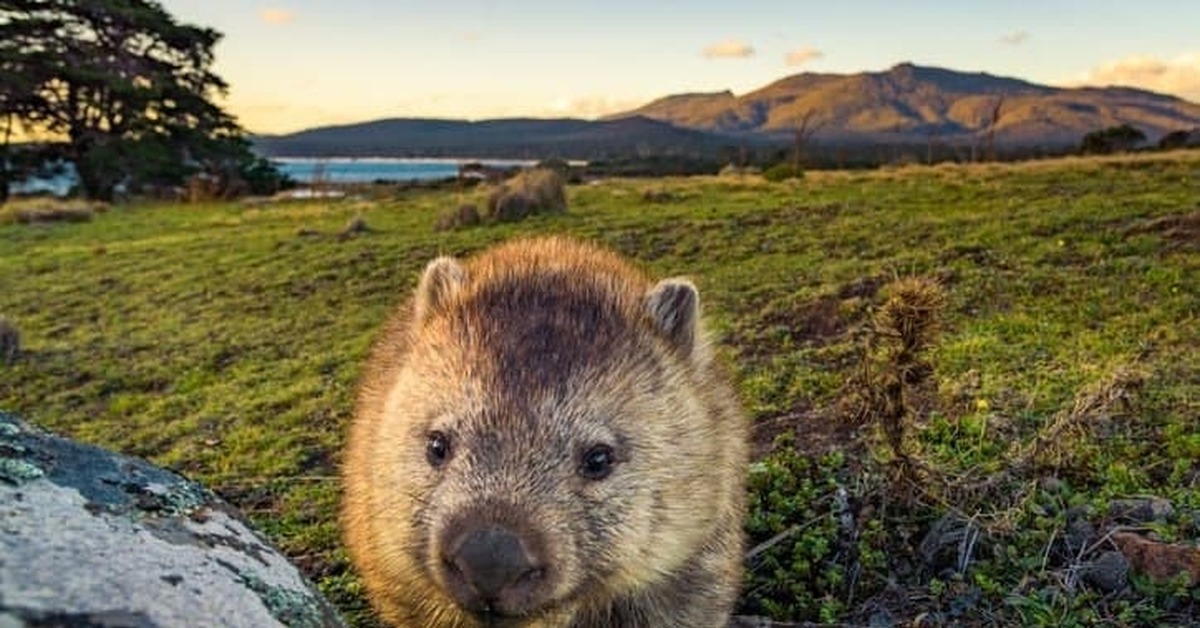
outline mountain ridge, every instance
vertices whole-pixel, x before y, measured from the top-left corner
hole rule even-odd
[[[982,72],[966,72],[902,62],[884,71],[849,74],[803,73],[784,77],[763,87],[732,98],[680,101],[669,96],[616,116],[639,115],[697,130],[776,135],[792,134],[809,119],[804,131],[817,140],[873,142],[926,142],[933,135],[946,140],[971,140],[992,129],[999,143],[1011,145],[1074,145],[1086,132],[1123,123],[1133,124],[1153,139],[1171,131],[1200,125],[1200,105],[1172,96],[1124,86],[1059,88]],[[999,106],[994,128],[990,121]]]
[[[1059,149],[1076,146],[1087,132],[1122,124],[1136,126],[1152,142],[1169,132],[1200,127],[1200,105],[1174,96],[1126,86],[1052,87],[1017,78],[904,63],[882,71],[845,74],[807,72],[787,76],[739,96],[729,90],[669,94],[632,110],[597,119],[517,117],[474,121],[437,118],[396,118],[313,128],[290,134],[254,137],[255,145],[268,156],[339,156],[577,158],[662,155],[711,156],[732,146],[788,143],[800,132],[809,140],[826,145],[909,144],[979,145],[987,135],[998,147]]]

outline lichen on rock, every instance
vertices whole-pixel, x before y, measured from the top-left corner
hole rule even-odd
[[[249,526],[236,510],[200,485],[152,464],[46,433],[0,411],[0,517],[5,531],[0,541],[0,625],[246,626],[301,626],[314,628],[343,626],[341,619],[292,564]]]

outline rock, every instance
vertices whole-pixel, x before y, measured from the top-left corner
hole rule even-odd
[[[1130,566],[1124,555],[1118,551],[1108,551],[1100,554],[1097,558],[1082,565],[1080,569],[1080,576],[1083,581],[1102,592],[1108,593],[1118,591],[1125,587],[1127,583],[1127,576]]]
[[[981,531],[970,521],[948,513],[932,525],[919,544],[919,551],[927,567],[934,573],[940,573],[948,571],[952,573],[960,573],[965,571],[969,565],[981,536]]]
[[[1200,585],[1200,547],[1183,544],[1171,544],[1150,540],[1133,533],[1121,532],[1112,535],[1112,540],[1133,569],[1148,576],[1154,581],[1162,582],[1174,579],[1185,573],[1188,586]]]
[[[239,627],[290,626],[310,628],[344,626],[334,610],[281,554],[255,533],[234,509],[201,486],[146,462],[48,434],[0,412],[0,626],[130,626],[145,627],[197,625]]]
[[[1146,497],[1113,500],[1109,504],[1109,516],[1116,519],[1133,523],[1165,522],[1175,515],[1174,505],[1167,499],[1152,496]]]

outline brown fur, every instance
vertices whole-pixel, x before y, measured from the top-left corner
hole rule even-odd
[[[564,239],[523,240],[494,248],[463,264],[445,257],[430,263],[413,298],[392,317],[365,370],[345,462],[342,520],[350,553],[381,616],[402,627],[477,627],[724,626],[740,587],[748,428],[725,376],[714,362],[699,322],[695,288],[684,279],[653,283],[612,253]],[[461,529],[490,525],[512,531],[539,569],[531,585],[499,616],[472,615],[456,599],[446,563]],[[599,480],[584,477],[580,461],[595,443],[611,445],[615,462],[610,476]],[[433,431],[449,435],[451,454],[435,468],[426,452]]]

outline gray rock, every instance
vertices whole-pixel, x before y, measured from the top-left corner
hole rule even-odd
[[[1127,576],[1130,566],[1125,556],[1120,551],[1105,551],[1093,560],[1083,564],[1080,568],[1080,576],[1083,581],[1100,591],[1106,593],[1118,591],[1124,588],[1127,583]]]
[[[240,627],[292,626],[308,628],[344,626],[334,610],[286,559],[253,531],[234,509],[201,486],[144,461],[112,453],[42,432],[0,412],[0,628],[52,625],[158,627],[198,625]]]
[[[1109,515],[1114,518],[1134,523],[1165,522],[1175,515],[1175,508],[1169,500],[1159,497],[1151,496],[1145,497],[1112,500],[1109,504]]]

